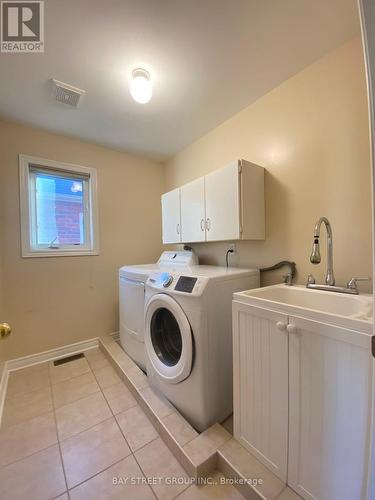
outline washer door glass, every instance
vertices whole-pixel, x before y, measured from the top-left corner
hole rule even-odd
[[[182,348],[182,338],[180,328],[176,319],[169,309],[163,307],[156,310],[152,315],[150,329],[152,343],[154,350],[161,362],[168,366],[175,366],[181,358]]]
[[[164,294],[156,294],[151,299],[147,305],[145,318],[145,345],[148,360],[160,378],[171,383],[177,383],[188,377],[191,371],[193,356],[193,345],[191,328],[188,320],[184,312],[178,303],[168,295]]]

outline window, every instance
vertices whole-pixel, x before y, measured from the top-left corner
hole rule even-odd
[[[86,255],[93,255],[98,254],[96,182],[96,173],[95,169],[20,155],[19,157],[20,173],[21,229],[22,249],[22,257],[28,257]]]

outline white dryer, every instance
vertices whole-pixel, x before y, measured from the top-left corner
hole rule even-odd
[[[198,263],[198,257],[190,250],[182,251],[166,251],[162,253],[157,263],[151,264],[123,266],[119,271],[119,304],[120,326],[120,343],[127,354],[144,370],[146,369],[144,342],[144,317],[145,295],[145,284],[150,274],[160,271],[172,271],[178,269],[186,269],[190,266]]]
[[[151,385],[164,394],[167,398],[198,431],[202,431],[214,423],[222,421],[233,412],[232,391],[232,322],[231,318],[232,296],[234,292],[259,287],[259,269],[242,269],[211,266],[194,266],[187,272],[159,272],[149,276],[146,289],[145,326],[145,341],[147,374]]]

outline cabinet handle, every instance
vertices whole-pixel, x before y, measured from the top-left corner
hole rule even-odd
[[[180,233],[180,224],[178,223],[176,227],[177,234],[179,235]]]
[[[287,328],[287,324],[281,321],[279,321],[276,323],[276,327],[281,331],[285,331]]]
[[[211,227],[211,223],[210,218],[207,218],[206,221],[206,227],[207,231],[209,231]]]
[[[204,230],[204,219],[201,219],[200,225],[202,233]]]
[[[297,326],[293,324],[289,324],[288,323],[287,328],[288,333],[292,334],[296,334],[298,331],[297,327],[295,327]]]

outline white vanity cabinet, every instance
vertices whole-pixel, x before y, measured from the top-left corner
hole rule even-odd
[[[162,211],[162,235],[163,243],[167,244],[178,243],[182,242],[181,235],[181,226],[180,203],[180,189],[175,189],[162,195],[161,199]]]
[[[264,173],[264,169],[245,160],[236,160],[225,167],[192,181],[169,193],[163,194],[162,199],[163,243],[217,241],[249,239],[260,240],[265,239]],[[179,225],[181,239],[176,239],[177,220],[173,202],[176,198],[176,191],[179,191],[181,220]]]
[[[271,310],[241,302],[235,298],[233,306],[234,386],[234,435],[245,447],[303,498],[309,500],[366,500],[366,493],[372,398],[372,375],[371,334],[317,321],[286,313],[288,308]]]
[[[287,478],[288,423],[288,334],[286,328],[288,316],[271,311],[234,302],[233,306],[234,394],[234,436],[262,462],[282,480],[286,482]]]

